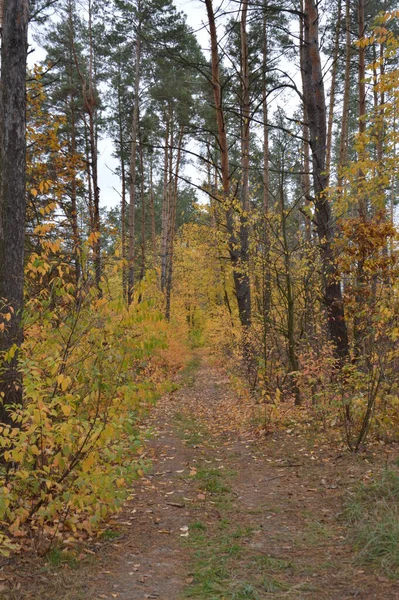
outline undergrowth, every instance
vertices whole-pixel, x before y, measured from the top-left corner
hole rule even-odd
[[[351,495],[343,515],[346,521],[351,524],[353,542],[357,552],[356,560],[360,564],[368,564],[382,570],[389,576],[398,579],[399,575],[399,471],[390,469],[385,471],[379,479],[372,483],[359,485]]]
[[[142,416],[162,393],[170,389],[170,375],[182,366],[184,342],[174,340],[178,335],[163,318],[154,292],[150,274],[137,293],[141,296],[128,307],[119,292],[113,294],[109,286],[113,276],[119,282],[119,268],[110,273],[107,289],[99,299],[96,288],[79,286],[69,280],[68,264],[62,262],[62,256],[55,256],[51,247],[44,247],[42,255],[31,255],[27,268],[31,289],[25,316],[25,339],[19,361],[24,383],[23,405],[11,407],[9,424],[0,424],[0,451],[3,460],[0,472],[0,552],[4,554],[29,546],[32,540],[38,554],[44,554],[61,543],[81,542],[102,530],[103,523],[110,514],[119,510],[127,497],[132,481],[142,476],[149,465],[143,450],[143,433],[140,423]],[[15,348],[2,358],[6,361],[12,358]]]

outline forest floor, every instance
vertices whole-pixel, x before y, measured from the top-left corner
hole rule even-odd
[[[315,438],[303,430],[285,429],[267,436],[259,434],[224,371],[198,351],[182,377],[183,383],[179,390],[160,400],[145,422],[152,432],[147,449],[152,459],[152,470],[136,484],[123,512],[112,520],[108,530],[78,561],[66,558],[57,566],[57,555],[53,552],[50,563],[44,564],[42,559],[17,558],[5,562],[0,569],[0,598],[10,600],[180,600],[186,598],[214,600],[306,599],[323,600],[388,600],[399,599],[399,583],[356,564],[348,527],[340,517],[348,491],[359,481],[384,468],[385,453],[376,451],[355,456],[329,444],[316,444]]]

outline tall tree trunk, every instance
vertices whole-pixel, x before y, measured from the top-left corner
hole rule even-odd
[[[94,252],[95,276],[95,280],[98,291],[99,297],[102,297],[101,282],[101,276],[102,272],[101,263],[101,242],[100,203],[100,191],[98,183],[98,160],[97,143],[96,120],[96,104],[94,78],[93,37],[92,39],[92,1],[89,0],[89,85],[88,93],[85,96],[85,106],[89,120],[89,140],[90,150],[91,170],[93,186],[93,213],[94,227],[93,231],[95,238],[93,246]]]
[[[170,175],[169,168],[170,160],[169,156],[172,151],[172,143],[169,148],[169,138],[171,127],[171,109],[169,106],[165,118],[165,138],[164,161],[163,191],[162,202],[161,244],[161,290],[164,291],[166,287],[167,265],[167,247],[168,225],[169,214],[170,192]]]
[[[73,253],[75,265],[75,276],[76,284],[79,284],[81,276],[81,244],[78,220],[77,203],[77,177],[75,167],[73,165],[73,171],[71,175],[71,219],[72,229],[73,249]],[[70,149],[72,161],[74,161],[76,154],[76,131],[75,114],[73,102],[73,97],[70,98],[71,116],[71,145]]]
[[[314,301],[312,291],[307,281],[309,272],[313,269],[312,244],[311,212],[312,196],[311,190],[310,173],[311,172],[310,161],[309,131],[306,105],[303,103],[303,125],[302,129],[303,135],[303,172],[301,176],[301,188],[305,206],[304,219],[305,237],[306,243],[304,247],[304,258],[306,266],[304,297],[305,295],[304,327],[308,340],[312,339],[314,335]],[[301,72],[303,72],[303,65],[304,55],[303,51],[304,41],[304,24],[303,19],[300,19],[300,60]],[[300,0],[300,9],[303,13],[303,0]]]
[[[376,172],[377,178],[380,183],[378,187],[378,194],[374,194],[374,212],[376,212],[379,218],[386,219],[385,192],[385,186],[382,180],[384,171],[384,166],[383,162],[384,154],[384,134],[385,130],[384,123],[384,116],[385,92],[382,84],[384,77],[384,72],[385,68],[384,61],[384,46],[380,43],[379,54],[379,71],[377,72],[376,64],[377,58],[375,45],[373,46],[374,56],[373,76],[374,82],[373,88],[374,94],[374,113],[377,127],[376,152],[377,163]],[[378,85],[380,88],[378,91]]]
[[[281,216],[283,256],[284,260],[285,296],[287,308],[286,314],[287,322],[287,332],[286,336],[287,342],[287,349],[289,372],[295,374],[298,370],[297,346],[295,336],[295,298],[292,277],[291,255],[289,245],[287,231],[287,214],[285,204],[285,183],[284,178],[285,168],[283,163],[282,165],[279,184],[279,196]],[[301,400],[300,393],[295,376],[290,375],[292,376],[291,387],[295,397],[295,404],[300,406]]]
[[[348,125],[349,107],[350,85],[351,48],[351,43],[350,30],[351,26],[350,5],[350,0],[346,0],[345,17],[346,43],[345,41],[345,65],[344,88],[343,104],[341,124],[341,129],[339,153],[337,172],[338,172],[337,181],[337,185],[339,193],[341,192],[343,185],[343,170],[347,163],[348,153]]]
[[[92,1],[89,0],[88,6],[89,20],[89,56],[88,85],[80,66],[76,52],[75,43],[73,39],[73,50],[75,65],[82,84],[82,91],[84,107],[84,114],[86,145],[86,149],[89,201],[91,231],[94,235],[92,246],[94,258],[95,277],[95,281],[99,297],[102,297],[101,282],[101,237],[100,233],[101,229],[100,216],[100,191],[98,183],[98,163],[97,142],[96,119],[96,108],[94,62],[92,31]]]
[[[15,346],[19,348],[23,339],[22,321],[24,276],[24,250],[26,199],[26,66],[29,5],[27,0],[4,0],[4,5],[1,54],[0,158],[1,162],[0,201],[0,322],[2,329],[0,333],[0,353],[6,352]],[[9,406],[22,403],[22,380],[18,365],[18,349],[10,361],[1,360],[0,381],[0,392],[2,399],[0,406],[0,422],[10,423]],[[10,322],[5,315],[11,315]]]
[[[122,133],[120,129],[120,136],[121,154],[120,158],[121,168],[121,237],[122,263],[123,261],[122,270],[122,290],[124,299],[127,299],[127,286],[126,261],[127,257],[126,238],[126,186],[126,171],[125,160],[123,155],[122,138]]]
[[[131,134],[130,169],[129,194],[130,198],[129,207],[129,229],[128,238],[129,242],[128,253],[128,304],[132,303],[134,284],[135,240],[135,221],[136,177],[136,162],[139,116],[139,97],[140,75],[141,49],[141,23],[140,19],[137,28],[135,46],[135,68],[134,91],[134,103],[132,119]],[[138,0],[137,10],[140,12],[142,3]]]
[[[77,204],[77,175],[75,165],[76,155],[76,128],[75,99],[73,79],[74,59],[74,39],[73,8],[71,2],[68,2],[67,8],[68,12],[69,56],[68,74],[70,91],[69,96],[70,128],[71,127],[70,145],[69,149],[73,167],[71,177],[71,218],[73,246],[73,252],[75,267],[75,277],[76,283],[78,286],[81,275],[81,241],[78,221]]]
[[[168,312],[168,281],[170,261],[170,242],[172,234],[172,218],[174,207],[174,197],[173,193],[174,187],[173,160],[174,156],[175,138],[174,128],[175,124],[175,116],[172,108],[170,111],[170,130],[169,153],[168,171],[167,192],[167,211],[165,227],[166,227],[165,238],[166,236],[165,249],[164,272],[164,288],[166,305],[165,314]]]
[[[146,227],[145,192],[144,184],[145,182],[144,166],[143,151],[143,147],[140,139],[139,155],[140,159],[141,183],[140,187],[141,205],[141,254],[140,277],[140,281],[143,280],[145,273],[146,245]]]
[[[342,0],[338,0],[337,17],[334,46],[333,61],[331,79],[328,118],[327,137],[326,160],[327,184],[328,186],[330,183],[331,154],[332,148],[332,136],[334,113],[336,86],[336,79],[338,66],[339,48],[339,43],[341,24],[341,4]]]
[[[151,154],[150,159],[150,187],[149,191],[150,197],[150,210],[151,232],[151,240],[153,260],[153,266],[157,265],[157,255],[156,240],[155,217],[154,199],[153,178],[153,158]]]
[[[251,321],[249,279],[248,273],[242,273],[240,244],[235,231],[234,217],[230,195],[230,181],[228,149],[226,127],[222,103],[222,91],[220,79],[219,64],[219,58],[217,34],[214,14],[213,9],[212,0],[205,0],[207,11],[211,41],[211,59],[212,83],[218,133],[218,144],[220,156],[220,165],[222,184],[224,205],[226,209],[226,223],[229,240],[228,245],[229,253],[233,269],[235,292],[241,325],[245,328],[249,326]]]
[[[323,267],[324,299],[327,312],[327,322],[329,335],[334,345],[335,354],[338,359],[343,360],[349,355],[348,335],[344,313],[344,308],[339,274],[332,244],[334,236],[333,220],[329,200],[325,192],[327,185],[326,162],[326,108],[318,36],[318,13],[314,0],[305,0],[304,23],[304,43],[301,49],[303,53],[303,67],[302,72],[304,96],[308,121],[310,146],[312,154],[313,178],[315,197],[315,217]]]
[[[166,291],[166,303],[165,316],[168,321],[170,318],[170,308],[172,284],[173,264],[174,246],[176,215],[179,172],[180,168],[184,129],[183,124],[180,128],[178,139],[178,145],[175,172],[173,175],[173,190],[171,194],[171,202],[168,229],[168,261],[167,266]]]
[[[126,200],[127,184],[126,168],[124,150],[124,136],[122,118],[122,113],[123,107],[120,76],[118,79],[118,94],[117,98],[118,106],[118,139],[121,173],[121,244],[122,266],[122,288],[123,298],[127,301],[127,279],[126,264],[127,258],[126,235],[126,209],[127,205]],[[121,72],[120,56],[118,62],[119,76]]]
[[[393,173],[391,180],[391,189],[389,205],[389,214],[390,222],[393,227],[394,224],[394,211],[396,196],[396,190],[397,180],[396,173]],[[392,127],[393,131],[393,139],[396,139],[397,128],[396,117],[396,105],[393,108],[393,123]],[[395,164],[396,162],[397,153],[396,148],[396,144],[393,144],[393,158]],[[390,255],[392,255],[394,248],[395,243],[391,237],[390,248]]]
[[[366,113],[366,80],[365,47],[361,44],[359,47],[358,58],[359,56],[358,77],[359,116],[359,133],[361,137],[364,136],[366,129],[366,123],[365,119]],[[362,189],[362,183],[364,179],[364,175],[360,167],[358,174],[359,193],[358,196],[358,207],[359,215],[362,219],[366,219],[367,215],[367,200]],[[358,31],[359,39],[363,39],[365,35],[365,25],[364,0],[358,0]],[[359,159],[362,163],[364,159],[364,149],[359,154]],[[361,140],[361,148],[364,144],[364,140]]]
[[[240,228],[239,232],[240,244],[240,262],[238,272],[236,276],[236,288],[239,292],[238,299],[239,299],[240,313],[242,324],[247,328],[251,322],[251,297],[249,267],[249,227],[248,223],[249,211],[249,157],[250,135],[250,122],[251,118],[250,107],[249,72],[247,26],[248,4],[248,0],[242,0],[240,28],[241,38],[241,105],[241,164],[242,174]]]
[[[225,122],[222,104],[222,92],[219,69],[219,58],[217,34],[215,20],[212,3],[212,0],[205,0],[207,11],[211,41],[211,57],[212,83],[217,123],[219,151],[220,153],[222,188],[227,202],[230,192],[230,184],[229,163],[227,137]]]
[[[262,102],[263,124],[263,209],[266,220],[269,210],[270,183],[269,164],[269,137],[268,114],[267,91],[267,78],[268,42],[268,31],[266,14],[263,15],[263,34],[262,57]]]
[[[358,215],[361,220],[365,221],[368,215],[367,200],[364,183],[364,173],[362,168],[362,164],[365,159],[365,144],[364,135],[366,131],[366,123],[365,119],[366,111],[366,84],[365,79],[366,75],[365,52],[365,47],[360,43],[358,53],[359,62],[358,65],[358,97],[360,150],[358,154],[358,159],[360,163],[357,176]],[[359,357],[366,348],[364,315],[362,315],[364,308],[364,292],[365,284],[364,259],[360,258],[357,263],[356,276],[356,312],[354,316],[353,328],[354,348],[356,356]],[[365,30],[364,0],[358,0],[358,33],[360,41],[364,38]]]
[[[266,10],[263,16],[263,33],[262,56],[262,94],[263,140],[263,241],[264,247],[262,261],[263,268],[262,301],[263,343],[263,348],[264,362],[266,367],[268,353],[268,343],[269,325],[271,302],[271,274],[269,261],[270,253],[269,216],[270,181],[269,162],[269,134],[268,113],[267,90],[268,54],[268,32]]]

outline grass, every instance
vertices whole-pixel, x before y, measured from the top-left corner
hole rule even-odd
[[[200,488],[204,491],[215,496],[225,494],[231,492],[231,488],[227,484],[225,480],[227,475],[231,475],[231,473],[226,473],[219,469],[211,468],[199,468],[194,478],[200,482]]]
[[[197,523],[189,527],[190,537],[187,543],[192,553],[194,561],[194,582],[186,591],[186,597],[211,600],[220,600],[225,597],[226,588],[228,587],[231,574],[231,562],[238,557],[243,550],[237,539],[244,532],[233,529],[230,532],[226,531],[226,521],[217,524],[216,528],[211,531],[204,526],[199,528]],[[230,598],[235,597],[230,594]]]
[[[370,484],[363,484],[359,485],[348,501],[342,517],[351,525],[353,543],[357,552],[356,561],[363,565],[367,564],[383,571],[392,578],[399,579],[399,472],[392,470],[386,470],[378,480]]]
[[[198,348],[202,348],[205,345],[206,341],[204,335],[203,329],[199,327],[190,330],[189,335],[189,339],[190,345],[192,349]]]
[[[176,413],[174,418],[177,428],[177,434],[185,443],[188,447],[195,447],[201,445],[209,437],[209,433],[205,426],[199,422],[194,418],[182,413]]]
[[[334,532],[331,528],[320,522],[316,520],[308,521],[306,525],[306,529],[303,533],[302,540],[307,546],[312,545],[319,545],[323,540],[327,540],[334,536]]]
[[[189,536],[184,542],[190,550],[193,564],[192,569],[194,580],[185,590],[185,597],[200,600],[260,600],[265,597],[265,593],[277,593],[288,588],[286,583],[278,581],[272,574],[276,571],[281,571],[290,567],[290,563],[262,555],[255,558],[248,555],[248,546],[255,529],[250,525],[237,525],[237,512],[232,505],[233,499],[229,479],[236,474],[232,471],[215,468],[211,466],[200,466],[193,478],[198,482],[200,489],[207,493],[212,504],[217,506],[220,517],[217,521],[210,524],[199,521],[193,522],[189,527]]]
[[[100,536],[103,540],[107,541],[111,541],[116,539],[120,537],[121,536],[121,532],[115,530],[109,529],[107,529],[102,532]]]
[[[201,363],[200,357],[194,355],[188,362],[182,371],[181,376],[182,384],[188,387],[193,387],[195,383],[196,374],[199,367]]]
[[[258,567],[259,571],[263,572],[266,570],[272,573],[284,570],[295,570],[295,565],[291,561],[287,561],[270,555],[257,555],[253,560],[254,564]]]
[[[56,547],[51,548],[46,555],[46,560],[51,567],[59,567],[63,565],[66,565],[72,568],[76,568],[78,566],[78,562],[77,558],[75,554],[55,546]]]
[[[292,563],[271,557],[259,556],[254,559],[248,560],[248,542],[253,532],[251,527],[236,527],[226,518],[219,521],[216,525],[209,528],[199,521],[189,526],[190,536],[186,542],[192,553],[194,565],[193,567],[194,581],[185,591],[186,598],[194,598],[198,600],[260,600],[267,593],[273,594],[289,589],[289,585],[285,582],[277,580],[274,576],[274,572],[290,569]]]

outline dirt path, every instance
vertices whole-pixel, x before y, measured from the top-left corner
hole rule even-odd
[[[290,430],[264,439],[255,438],[249,429],[242,431],[235,426],[241,409],[239,400],[235,398],[222,371],[203,359],[187,372],[185,385],[176,393],[162,399],[148,419],[154,435],[148,445],[153,461],[153,471],[138,483],[125,510],[110,526],[108,542],[99,544],[93,562],[74,569],[67,565],[55,571],[43,570],[32,574],[32,566],[11,563],[4,566],[1,581],[13,580],[13,591],[8,593],[0,582],[0,597],[9,599],[112,600],[178,600],[185,598],[224,600],[282,598],[325,600],[388,600],[399,599],[399,587],[396,583],[355,566],[350,548],[346,541],[347,533],[338,519],[346,488],[371,470],[370,458],[357,458],[325,448],[316,448],[309,440]]]

